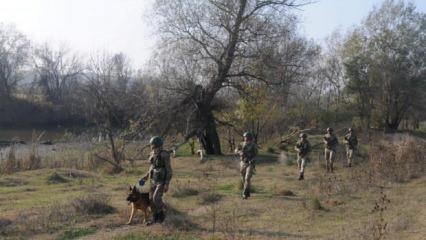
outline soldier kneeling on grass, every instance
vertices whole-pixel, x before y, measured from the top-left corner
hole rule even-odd
[[[151,179],[150,197],[153,202],[154,209],[152,209],[153,215],[153,221],[148,222],[148,225],[155,223],[162,223],[165,218],[165,214],[163,208],[163,203],[162,199],[163,193],[167,192],[169,188],[169,184],[172,177],[172,170],[170,162],[170,153],[163,149],[163,140],[159,137],[153,137],[150,141],[151,149],[152,151],[149,160],[151,164],[149,170],[142,179],[146,181],[147,179]]]
[[[302,133],[299,135],[300,139],[296,144],[295,149],[297,152],[297,160],[299,171],[300,169],[299,176],[299,180],[303,180],[304,178],[304,171],[308,157],[309,152],[310,154],[311,148],[309,141],[307,139],[307,134],[303,133]]]
[[[240,171],[242,179],[243,185],[243,199],[247,199],[250,195],[251,180],[255,167],[255,158],[258,151],[258,147],[254,140],[253,134],[249,132],[245,132],[243,136],[245,141],[238,145],[237,149],[235,151],[240,157],[241,162],[240,163]]]

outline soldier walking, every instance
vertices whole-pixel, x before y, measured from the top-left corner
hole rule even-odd
[[[165,214],[163,208],[163,203],[162,199],[163,193],[167,192],[169,188],[169,184],[172,177],[172,170],[170,162],[170,153],[163,149],[163,140],[159,137],[154,137],[150,139],[151,150],[152,150],[150,155],[149,160],[151,164],[149,169],[145,176],[142,179],[146,181],[147,179],[151,179],[150,197],[153,202],[154,207],[153,211],[153,220],[147,223],[149,225],[155,223],[162,223],[165,218]]]
[[[243,136],[244,136],[244,142],[240,143],[235,151],[235,152],[240,155],[241,162],[240,163],[240,171],[242,179],[243,184],[243,191],[242,195],[243,199],[247,199],[250,195],[251,180],[255,167],[255,158],[258,151],[258,147],[253,138],[253,134],[249,132],[245,132]]]
[[[358,144],[358,140],[355,133],[354,132],[353,128],[349,128],[347,133],[344,138],[344,142],[346,146],[347,164],[348,167],[351,167],[353,158],[354,150],[356,150],[356,148]]]
[[[338,140],[334,133],[333,134],[333,130],[330,126],[328,129],[327,127],[327,133],[323,136],[323,141],[325,145],[325,154],[326,166],[327,172],[333,172],[334,170],[334,161],[336,153],[336,149],[338,144]]]
[[[309,141],[307,140],[307,136],[305,133],[301,133],[299,136],[300,138],[296,144],[295,149],[297,152],[297,160],[299,171],[299,180],[303,180],[304,178],[304,171],[308,157],[309,152],[310,154],[311,148]]]

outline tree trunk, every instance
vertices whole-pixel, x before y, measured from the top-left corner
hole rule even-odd
[[[203,123],[205,127],[204,128],[203,132],[198,136],[201,144],[206,152],[206,154],[218,155],[222,154],[221,150],[221,146],[219,136],[217,130],[217,128],[213,114],[211,110],[207,111],[205,111],[201,114],[200,119]]]

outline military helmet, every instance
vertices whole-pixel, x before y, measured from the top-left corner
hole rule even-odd
[[[327,128],[327,132],[332,132],[333,130],[333,128],[329,127]]]
[[[251,139],[253,138],[253,134],[250,132],[245,132],[243,135],[243,137]]]
[[[150,140],[150,144],[154,146],[155,147],[161,147],[163,145],[163,141],[160,137],[156,136],[152,137]]]
[[[302,133],[298,136],[301,138],[307,138],[307,134],[306,133]]]

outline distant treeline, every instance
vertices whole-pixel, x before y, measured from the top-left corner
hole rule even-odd
[[[175,136],[183,136],[184,140],[196,138],[208,153],[221,153],[221,141],[231,141],[246,130],[252,131],[257,141],[280,136],[292,128],[324,128],[333,124],[367,130],[372,128],[393,131],[403,128],[416,129],[426,118],[426,14],[417,11],[414,4],[401,1],[385,0],[381,6],[374,8],[359,25],[345,32],[335,32],[327,40],[324,47],[300,34],[297,16],[290,10],[303,6],[303,1],[228,1],[186,0],[184,5],[174,1],[156,1],[154,14],[161,38],[152,58],[144,71],[131,68],[129,59],[122,53],[113,54],[101,53],[85,58],[64,47],[57,48],[47,45],[35,45],[13,27],[0,25],[0,126],[60,125],[91,124],[109,134],[127,139],[137,136],[153,134]]]

